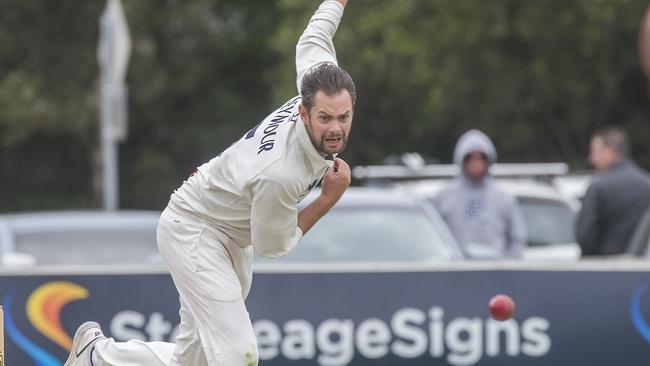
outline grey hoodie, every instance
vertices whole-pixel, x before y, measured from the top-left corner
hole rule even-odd
[[[488,158],[488,165],[496,163],[496,150],[488,136],[477,130],[470,130],[461,136],[454,151],[454,162],[459,168],[459,172],[456,178],[438,193],[433,200],[435,206],[445,220],[467,257],[475,259],[520,258],[525,245],[526,239],[526,228],[516,199],[496,185],[488,173],[480,182],[476,182],[466,177],[463,167],[463,161],[466,155],[475,151],[482,151]]]

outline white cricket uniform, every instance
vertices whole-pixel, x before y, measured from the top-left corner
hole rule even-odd
[[[172,194],[169,204],[162,214],[157,232],[159,248],[179,292],[181,322],[175,343],[131,341],[121,343],[110,339],[98,341],[93,352],[98,366],[109,365],[122,366],[129,365],[164,366],[171,365],[248,366],[257,365],[258,353],[252,326],[244,301],[250,289],[252,278],[251,262],[253,251],[262,256],[276,257],[284,255],[297,245],[303,234],[297,225],[297,204],[322,178],[333,161],[321,156],[311,142],[298,110],[302,98],[298,96],[289,100],[222,153],[203,165]],[[328,0],[323,2],[313,16],[296,46],[297,85],[299,90],[302,76],[314,66],[327,62],[337,64],[333,38],[343,13],[343,6],[337,0]]]

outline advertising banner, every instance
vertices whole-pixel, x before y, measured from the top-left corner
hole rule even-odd
[[[495,270],[485,271],[323,273],[257,273],[247,303],[258,340],[261,365],[319,365],[328,366],[361,365],[591,365],[641,366],[650,360],[650,277],[646,271],[539,271]],[[0,276],[0,291],[5,312],[5,331],[6,364],[19,366],[62,365],[68,354],[76,327],[84,321],[93,320],[100,323],[106,335],[119,340],[173,341],[178,324],[178,295],[168,274],[96,275]],[[496,293],[509,294],[517,302],[514,319],[502,322],[491,319],[488,312],[488,300]]]

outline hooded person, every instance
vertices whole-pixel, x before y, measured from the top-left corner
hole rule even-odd
[[[496,149],[487,135],[477,130],[470,130],[463,134],[457,142],[454,153],[454,163],[460,168],[456,178],[441,190],[433,199],[433,204],[447,224],[467,258],[480,259],[520,258],[526,242],[526,230],[522,215],[515,198],[500,188],[493,180],[489,172],[489,167],[496,162]]]

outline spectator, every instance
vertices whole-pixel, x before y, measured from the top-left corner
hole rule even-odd
[[[497,186],[489,174],[489,166],[496,162],[496,150],[488,136],[477,130],[470,130],[461,136],[455,147],[454,162],[460,169],[456,178],[434,197],[433,203],[446,222],[467,258],[475,259],[520,258],[526,242],[526,233],[524,221],[515,198]]]
[[[591,137],[589,159],[597,172],[583,199],[582,207],[577,219],[576,232],[578,242],[581,247],[583,256],[601,256],[621,254],[625,252],[633,232],[645,210],[650,206],[650,176],[636,165],[629,156],[629,143],[625,131],[617,127],[607,127],[595,132]]]

